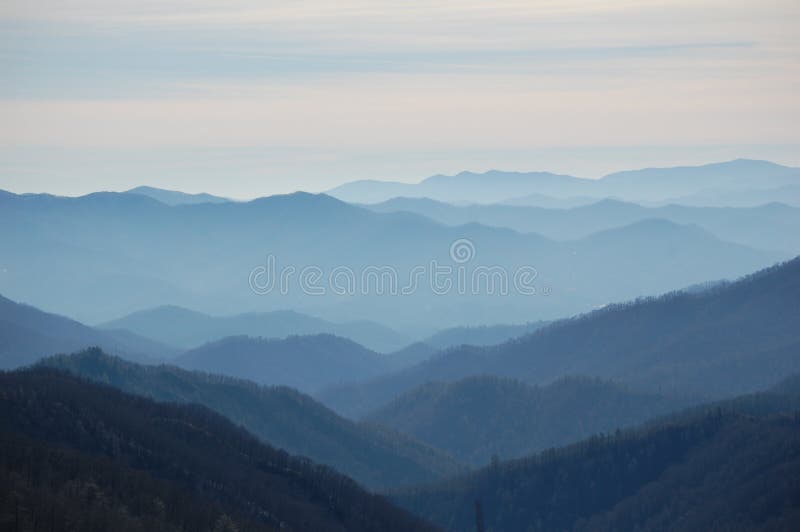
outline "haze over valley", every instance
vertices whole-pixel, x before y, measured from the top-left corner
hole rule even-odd
[[[663,2],[561,0],[341,1],[7,0],[0,10],[0,532],[335,532],[800,531],[800,97],[800,5],[796,0]]]

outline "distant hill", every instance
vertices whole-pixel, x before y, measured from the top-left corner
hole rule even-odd
[[[327,334],[305,336],[291,336],[284,339],[267,339],[242,336],[230,337],[187,351],[175,359],[174,363],[183,368],[253,380],[261,384],[290,386],[307,392],[312,392],[331,385],[356,381],[376,376],[387,371],[390,367],[386,356],[367,349],[353,341]]]
[[[41,358],[58,353],[69,352],[92,346],[101,346],[110,352],[129,359],[144,362],[152,362],[158,359],[174,356],[177,352],[174,348],[124,330],[98,330],[65,317],[44,312],[31,306],[15,302],[0,296],[0,369],[8,369],[30,364]]]
[[[739,159],[730,161],[696,166],[688,166],[668,168],[650,168],[618,172],[604,176],[601,180],[606,196],[618,197],[622,199],[639,199],[652,201],[679,196],[683,196],[709,189],[726,190],[745,190],[757,188],[773,188],[800,184],[800,169],[781,165],[761,160]]]
[[[530,335],[493,347],[464,347],[447,350],[414,367],[359,384],[344,386],[318,394],[324,403],[343,413],[356,416],[386,403],[398,395],[430,381],[453,381],[472,375],[488,374],[520,379],[530,383],[545,383],[569,375],[589,375],[624,383],[636,389],[657,393],[721,398],[763,389],[789,374],[800,371],[800,257],[730,283],[726,283],[701,291],[672,293],[656,298],[643,298],[629,303],[615,305],[571,319],[558,321]],[[614,248],[602,238],[597,239],[598,250]],[[669,261],[669,239],[663,242],[665,260]]]
[[[522,232],[534,232],[555,240],[566,240],[583,238],[599,231],[617,228],[650,219],[663,219],[679,224],[694,224],[710,232],[720,239],[757,248],[782,250],[794,253],[800,252],[800,236],[793,229],[800,226],[800,208],[775,203],[745,208],[691,207],[676,205],[657,207],[646,207],[631,203],[607,199],[568,209],[513,206],[507,205],[477,205],[459,206],[422,198],[396,198],[368,207],[378,212],[413,212],[449,225],[461,225],[473,222],[491,226],[510,228]]]
[[[158,403],[47,368],[0,374],[0,416],[3,420],[0,444],[0,478],[3,488],[0,498],[0,520],[6,530],[63,529],[59,524],[82,530],[264,530],[332,531],[429,530],[429,526],[390,505],[384,498],[364,491],[353,481],[332,470],[267,446],[223,417],[201,406]]]
[[[511,198],[494,204],[499,205],[537,207],[551,209],[568,209],[598,202],[598,197],[583,196],[579,197],[558,198],[537,193],[533,193],[524,196]]]
[[[800,414],[771,417],[755,417],[718,410],[634,431],[594,437],[577,444],[508,463],[495,463],[474,474],[431,486],[405,490],[393,495],[394,502],[452,531],[475,530],[477,500],[487,530],[552,530],[604,531],[619,530],[793,530],[800,527],[800,501],[796,484],[800,474]]]
[[[464,327],[457,327],[441,330],[427,338],[423,342],[439,349],[443,349],[461,345],[487,346],[502,343],[510,339],[534,332],[548,323],[540,321],[518,325],[499,325]]]
[[[493,170],[482,174],[465,171],[453,176],[435,175],[415,184],[366,180],[347,183],[330,190],[326,193],[345,201],[359,203],[376,203],[396,197],[425,197],[442,201],[457,202],[491,203],[503,201],[515,197],[536,193],[553,196],[578,195],[583,188],[591,185],[592,180],[544,172],[506,172]]]
[[[666,204],[676,204],[688,206],[709,207],[752,207],[772,203],[781,203],[800,208],[800,184],[797,185],[788,185],[771,188],[763,188],[759,187],[750,189],[732,190],[708,189],[688,195],[663,200],[657,203]]]
[[[672,399],[650,394],[636,393],[597,379],[568,378],[540,388],[517,381],[488,376],[477,376],[450,383],[430,383],[405,393],[388,404],[367,415],[366,419],[395,429],[448,452],[461,461],[475,465],[487,465],[494,455],[505,459],[516,458],[549,448],[563,446],[596,434],[630,426],[683,407],[689,401]]]
[[[391,369],[396,370],[406,368],[417,364],[426,360],[438,352],[439,348],[433,346],[423,342],[415,342],[399,350],[388,354],[387,358]]]
[[[0,293],[94,323],[167,303],[218,315],[234,314],[244,308],[269,311],[289,308],[339,323],[377,319],[418,338],[421,332],[466,324],[511,323],[559,318],[644,294],[659,293],[704,281],[736,277],[788,257],[786,252],[763,251],[722,241],[691,226],[672,223],[641,225],[634,230],[617,229],[610,235],[615,252],[604,252],[588,238],[564,243],[539,236],[476,224],[450,227],[412,213],[376,213],[327,196],[301,193],[237,202],[168,206],[141,195],[104,193],[75,198],[32,195],[0,195],[0,239],[9,251],[0,258]],[[499,265],[505,274],[506,291],[488,289],[488,282],[474,272]],[[451,268],[450,289],[443,294],[432,288],[433,264]],[[534,296],[519,289],[513,278],[521,267],[535,270]],[[467,241],[475,251],[466,263],[456,263],[450,251],[454,243]],[[454,283],[458,264],[463,264],[471,286],[462,290]],[[285,283],[257,285],[275,279],[279,272],[292,272]],[[303,272],[319,275],[315,287],[306,286],[310,280]],[[270,256],[274,261],[273,275],[264,274]],[[669,239],[670,249],[666,252],[660,240]],[[414,273],[426,269],[422,280]]]
[[[336,323],[292,311],[278,311],[240,314],[229,316],[213,316],[175,306],[163,306],[136,312],[127,316],[98,325],[104,329],[124,328],[160,341],[185,348],[194,348],[206,343],[230,336],[243,335],[270,338],[283,338],[293,335],[308,335],[326,333],[348,338],[369,348],[381,352],[389,352],[405,346],[411,342],[409,338],[387,327],[374,322],[367,321]]]
[[[392,431],[343,419],[306,395],[286,387],[262,387],[248,381],[180,369],[172,366],[142,366],[109,356],[96,349],[48,358],[39,363],[44,366],[65,370],[84,378],[110,385],[127,393],[146,396],[157,401],[200,404],[225,416],[248,430],[266,443],[330,466],[373,489],[432,481],[460,471],[461,467],[446,455]]]
[[[205,193],[191,194],[178,191],[167,190],[163,189],[146,186],[139,186],[127,191],[128,194],[137,194],[147,196],[167,205],[180,205],[204,203],[224,203],[230,200]]]
[[[633,201],[657,201],[697,193],[707,189],[740,190],[800,185],[800,169],[783,166],[766,161],[740,159],[732,161],[696,166],[665,168],[651,168],[613,173],[598,179],[585,179],[543,172],[506,172],[494,170],[481,174],[466,172],[453,176],[434,176],[415,184],[374,181],[358,181],[345,184],[330,190],[329,194],[349,202],[364,203],[376,203],[396,197],[424,197],[447,202],[496,203],[534,194],[559,198],[591,197],[600,198],[612,197]]]

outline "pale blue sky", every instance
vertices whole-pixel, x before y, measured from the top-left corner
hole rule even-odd
[[[140,184],[245,197],[302,189],[323,190],[357,177],[415,181],[432,174],[485,169],[548,170],[593,177],[624,168],[700,163],[739,157],[763,158],[800,166],[800,46],[797,1],[497,1],[259,1],[7,0],[0,7],[0,189],[78,194],[100,189],[122,190]]]

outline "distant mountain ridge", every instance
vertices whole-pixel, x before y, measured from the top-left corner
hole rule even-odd
[[[139,362],[151,362],[177,354],[177,349],[125,330],[99,330],[62,316],[44,312],[31,306],[15,302],[0,295],[0,369],[10,369],[33,363],[42,358],[58,353],[70,352],[93,346],[101,346],[113,353]]]
[[[502,325],[466,326],[443,329],[424,339],[423,343],[439,349],[445,349],[461,345],[485,346],[499,344],[516,337],[531,333],[545,326],[548,322],[541,321],[516,325]]]
[[[454,176],[434,176],[415,184],[374,181],[358,181],[344,184],[327,192],[346,201],[361,203],[378,203],[398,196],[423,197],[450,202],[496,203],[534,194],[559,198],[588,197],[613,197],[636,201],[656,201],[698,193],[706,189],[720,189],[729,190],[778,187],[800,184],[800,169],[783,166],[766,161],[740,159],[731,161],[704,165],[667,168],[650,168],[612,173],[599,179],[588,179],[545,172],[505,172],[494,170],[481,174],[463,172]]]
[[[252,380],[261,384],[289,386],[307,392],[313,392],[336,384],[361,380],[377,376],[387,371],[390,367],[387,355],[381,355],[349,340],[328,334],[305,336],[290,336],[284,339],[253,338],[244,336],[228,337],[185,352],[172,361],[179,367]]]
[[[505,205],[480,205],[458,206],[424,198],[395,198],[367,207],[378,212],[412,212],[449,225],[460,225],[472,222],[499,227],[506,227],[522,232],[534,232],[555,240],[568,240],[584,238],[596,232],[625,226],[647,219],[664,219],[674,223],[698,225],[723,240],[763,249],[778,249],[794,253],[800,252],[800,238],[794,228],[800,227],[800,208],[774,203],[749,208],[690,207],[675,205],[648,207],[616,200],[606,199],[573,208],[559,209]]]
[[[77,198],[32,195],[0,197],[0,236],[9,251],[0,258],[0,293],[94,323],[167,303],[217,315],[234,314],[244,309],[269,311],[289,308],[336,322],[379,320],[418,338],[428,331],[465,324],[496,323],[558,318],[643,294],[662,292],[705,281],[735,277],[788,257],[786,252],[763,251],[710,238],[685,225],[675,224],[659,230],[660,237],[670,232],[677,247],[667,254],[655,238],[647,239],[618,227],[617,253],[609,253],[593,243],[591,236],[579,241],[557,242],[541,236],[475,224],[451,227],[411,213],[376,213],[327,196],[301,193],[251,201],[170,206],[141,195],[103,193]],[[453,290],[444,295],[433,293],[430,272],[408,294],[399,290],[409,285],[414,269],[435,263],[453,267],[452,244],[467,240],[477,252],[467,265],[471,270],[497,265],[505,269],[510,290],[503,298],[487,289],[486,281],[467,297]],[[275,258],[275,271],[294,271],[286,291],[279,286],[266,294],[255,291],[250,276],[258,268],[264,268],[270,256]],[[513,289],[513,275],[519,267],[535,268],[538,297]],[[316,295],[303,287],[300,272],[317,267],[325,294]],[[340,294],[329,278],[337,268],[349,269],[355,278],[350,289]],[[379,287],[379,278],[365,276],[368,270],[394,268],[397,282]]]
[[[129,194],[137,194],[147,196],[167,205],[180,205],[204,203],[223,203],[231,200],[206,193],[200,193],[192,194],[178,191],[168,190],[147,186],[138,186],[125,192]]]
[[[213,316],[176,306],[163,306],[141,311],[98,325],[102,329],[123,328],[162,342],[188,349],[198,347],[203,344],[230,336],[244,335],[253,337],[284,338],[291,336],[321,334],[326,333],[348,338],[375,351],[390,352],[405,346],[411,342],[410,338],[378,323],[366,321],[343,323],[335,323],[293,311],[254,312],[227,316]]]

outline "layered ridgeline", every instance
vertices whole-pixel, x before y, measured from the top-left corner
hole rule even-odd
[[[0,523],[8,530],[201,530],[385,531],[428,530],[432,528],[391,505],[384,498],[366,492],[352,480],[332,470],[267,446],[223,417],[201,406],[158,403],[47,368],[0,374],[0,483]]]
[[[780,250],[795,254],[800,252],[800,235],[796,229],[800,224],[800,208],[777,203],[745,208],[715,207],[691,207],[680,205],[649,207],[608,199],[568,209],[559,209],[504,205],[454,205],[423,198],[397,198],[368,207],[379,212],[412,212],[449,225],[460,225],[472,222],[499,227],[505,227],[522,232],[534,232],[555,240],[571,240],[584,238],[598,231],[613,229],[650,219],[661,219],[684,225],[695,225],[724,240],[753,247]]]
[[[95,346],[126,359],[146,363],[170,360],[183,367],[249,379],[263,384],[286,385],[308,391],[316,391],[322,388],[366,379],[414,364],[429,357],[436,350],[429,346],[415,346],[387,354],[377,353],[350,340],[327,334],[295,336],[279,339],[228,337],[182,352],[178,349],[144,337],[127,329],[112,328],[104,329],[93,328],[64,317],[43,312],[33,307],[0,297],[0,369],[10,369],[31,364],[44,357],[59,353],[68,353]],[[161,328],[136,327],[139,330],[162,332],[165,339],[184,338],[180,332],[171,337],[165,332],[170,326],[189,335],[196,326],[198,336],[224,334],[224,329],[208,327],[190,311],[166,309],[164,313],[146,313],[145,321],[153,324],[161,317]],[[132,319],[124,325],[142,325],[136,320]],[[190,316],[189,320],[181,320],[180,316]],[[121,322],[106,327],[122,326]],[[375,326],[376,335],[381,326]],[[212,325],[216,319],[210,318]]]
[[[62,316],[44,312],[28,305],[17,303],[0,296],[0,369],[8,369],[30,364],[43,357],[62,352],[70,352],[93,346],[101,346],[109,351],[129,359],[150,362],[175,355],[178,350],[123,329],[99,330]]]
[[[370,488],[379,488],[431,481],[460,471],[461,467],[448,456],[401,434],[369,424],[357,423],[341,418],[308,396],[287,387],[263,387],[247,381],[203,373],[186,371],[172,366],[143,366],[109,356],[96,349],[69,355],[63,355],[42,360],[41,365],[67,371],[87,379],[104,383],[126,392],[166,402],[200,404],[225,416],[269,444],[330,466]]]
[[[736,277],[787,257],[784,252],[764,251],[724,241],[699,227],[649,219],[574,241],[560,243],[541,236],[479,225],[448,226],[411,213],[378,213],[325,196],[300,193],[251,201],[169,206],[139,194],[98,193],[76,198],[0,193],[0,238],[5,245],[0,272],[0,293],[96,324],[143,309],[171,304],[223,316],[248,310],[269,311],[289,308],[338,322],[380,319],[395,329],[419,338],[433,330],[454,326],[559,318],[643,294],[659,293],[707,280]],[[521,267],[535,270],[537,276],[514,277]],[[458,268],[465,268],[464,284],[458,285]]]
[[[324,402],[339,412],[356,417],[387,403],[395,397],[429,381],[453,381],[467,376],[484,374],[511,377],[531,383],[545,383],[568,375],[584,375],[611,379],[639,390],[678,396],[682,395],[719,398],[763,389],[800,368],[800,257],[730,283],[724,283],[705,290],[684,291],[612,306],[572,319],[557,322],[529,335],[492,347],[460,347],[445,351],[416,366],[362,383],[329,390],[319,395]]]
[[[186,349],[198,347],[203,344],[230,336],[244,335],[253,337],[280,338],[295,335],[309,335],[327,333],[350,339],[370,349],[381,352],[395,351],[412,343],[410,338],[386,326],[370,321],[338,323],[292,311],[255,312],[228,316],[214,316],[175,306],[162,306],[137,312],[99,325],[103,329],[126,329],[146,337]]]
[[[410,391],[366,416],[369,421],[388,426],[447,452],[465,463],[484,465],[497,456],[505,459],[516,458],[549,448],[563,446],[594,435],[634,425],[680,408],[689,401],[662,397],[652,394],[636,393],[597,379],[567,378],[545,387],[534,387],[518,381],[487,376],[478,376],[450,383],[430,383]]]
[[[424,197],[447,202],[493,203],[520,198],[541,202],[567,199],[574,203],[590,198],[614,197],[632,201],[667,201],[686,198],[690,200],[728,193],[739,204],[748,194],[771,201],[785,200],[787,190],[800,184],[800,169],[778,165],[768,161],[741,160],[692,167],[654,168],[613,173],[596,180],[543,172],[506,172],[493,170],[482,174],[463,172],[455,176],[437,175],[415,184],[369,180],[348,183],[331,190],[329,194],[347,201],[363,203],[376,203],[396,197]]]
[[[505,463],[497,462],[475,473],[435,485],[398,491],[392,500],[451,531],[476,530],[476,501],[483,526],[479,530],[794,530],[800,527],[800,413],[800,389],[795,382],[769,392],[697,409],[634,431],[594,437],[578,444]]]
[[[331,386],[364,380],[387,373],[392,367],[389,355],[383,355],[370,350],[350,340],[327,334],[302,336],[293,336],[283,339],[252,338],[244,336],[230,337],[187,351],[173,360],[175,364],[184,368],[248,379],[262,384],[290,386],[308,392],[316,392]]]

